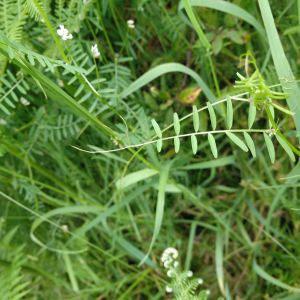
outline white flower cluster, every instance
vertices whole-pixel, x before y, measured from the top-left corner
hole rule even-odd
[[[61,28],[57,30],[58,35],[63,37],[61,38],[64,40],[72,39],[73,38],[72,34],[69,34],[68,36],[68,31],[65,27],[64,29],[64,25],[59,25],[60,27]]]
[[[272,128],[272,129],[267,130],[266,132],[269,136],[270,138],[272,135],[276,135],[276,130]]]
[[[128,20],[127,23],[128,27],[132,29],[135,28],[134,21],[132,20]]]
[[[98,50],[97,44],[93,45],[95,46],[91,46],[91,51],[94,58],[96,58],[100,56],[100,52]]]
[[[30,105],[30,102],[26,99],[23,97],[22,98],[21,96],[20,101],[23,105],[28,106]]]

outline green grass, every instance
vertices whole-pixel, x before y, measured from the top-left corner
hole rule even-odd
[[[209,299],[279,299],[294,300],[300,298],[299,205],[299,158],[292,151],[299,152],[300,113],[298,80],[299,76],[299,1],[233,1],[195,0],[123,1],[119,0],[79,1],[20,1],[2,0],[0,4],[1,18],[0,61],[0,273],[15,279],[14,284],[1,290],[3,299],[172,299],[165,287],[171,282],[162,266],[161,255],[167,247],[175,247],[179,252],[180,270],[193,270],[194,278],[203,278],[201,289],[210,289]],[[245,89],[235,89],[238,71],[244,77],[251,76],[255,70],[252,64],[243,66],[239,57],[248,51],[253,54],[267,86],[277,85],[271,91],[291,93],[287,100],[279,100],[274,103],[294,112],[294,117],[275,108],[275,118],[270,108],[255,111],[255,106],[233,98],[249,99]],[[116,152],[97,153],[156,140],[161,130],[162,148],[158,154],[155,143]],[[74,36],[66,42],[56,33],[62,23]],[[93,59],[90,48],[97,43],[101,57]],[[174,139],[179,134],[184,136],[180,138],[180,151],[175,154]],[[272,126],[278,130],[276,136],[269,137],[265,132]],[[128,29],[126,21],[135,20],[135,29]],[[22,96],[31,103],[28,107],[19,101]],[[153,118],[158,123],[154,131]],[[75,148],[96,152],[87,153]]]

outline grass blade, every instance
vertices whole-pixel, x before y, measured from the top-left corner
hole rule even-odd
[[[155,216],[155,220],[154,231],[151,243],[148,252],[141,262],[140,262],[139,266],[143,264],[146,260],[148,257],[157,238],[160,231],[160,230],[162,223],[164,211],[165,197],[165,190],[168,178],[170,166],[170,164],[168,164],[163,167],[161,172],[160,174],[159,185],[159,189],[158,193],[156,211]]]
[[[274,163],[275,159],[275,149],[273,144],[269,136],[265,133],[264,132],[264,137],[267,147],[271,162]]]
[[[218,157],[218,153],[214,137],[213,136],[211,133],[208,133],[208,139],[211,149],[213,155],[216,159]]]
[[[222,229],[219,225],[216,237],[216,246],[215,250],[216,252],[215,256],[216,264],[216,273],[219,286],[222,293],[225,297],[224,277],[223,266],[223,242]]]
[[[217,99],[207,85],[197,73],[183,65],[178,63],[166,63],[168,64],[163,64],[152,69],[148,71],[143,75],[136,80],[128,87],[121,93],[120,98],[124,98],[133,93],[139,89],[155,79],[160,76],[172,72],[180,72],[185,73],[189,75],[198,83],[199,87],[201,87],[203,92],[210,102],[214,103],[218,101]],[[221,113],[221,108],[220,111]]]
[[[267,38],[266,33],[263,27],[258,20],[257,20],[250,14],[245,10],[234,4],[226,1],[218,0],[189,0],[191,6],[197,6],[210,8],[218,10],[235,16],[247,22],[253,26],[259,33],[264,40],[265,41],[267,41]],[[180,11],[184,8],[184,6],[181,0],[178,7],[179,12]]]
[[[288,105],[291,111],[293,111],[297,114],[293,117],[296,127],[297,131],[300,131],[300,105],[298,105],[298,101],[300,98],[300,90],[298,86],[296,81],[294,80],[294,76],[290,66],[283,49],[276,27],[270,6],[269,1],[261,0],[258,1],[262,17],[266,30],[269,42],[271,52],[273,60],[277,73],[279,79],[285,92],[291,92],[290,96],[287,100]]]
[[[286,284],[273,277],[263,270],[257,263],[255,259],[253,261],[253,268],[256,273],[267,281],[272,284],[280,287],[287,290],[294,292],[300,293],[300,288],[293,287]]]
[[[210,49],[211,47],[211,45],[204,34],[200,26],[198,21],[196,19],[192,10],[189,0],[182,0],[182,2],[187,13],[197,33],[199,37],[201,42],[206,49]]]

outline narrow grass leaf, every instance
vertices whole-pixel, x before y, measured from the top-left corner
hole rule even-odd
[[[124,189],[124,188],[148,178],[153,176],[157,174],[158,172],[152,169],[146,169],[131,173],[123,178],[118,180],[116,183],[116,187],[119,189]]]
[[[180,169],[185,170],[191,170],[208,169],[215,168],[227,165],[230,165],[235,163],[235,158],[232,154],[231,156],[228,156],[217,159],[212,160],[194,164],[183,166],[185,167],[180,168]]]
[[[213,130],[217,129],[216,128],[216,117],[214,109],[210,102],[205,103],[207,104],[208,109],[210,117],[211,123]]]
[[[229,129],[231,129],[233,122],[233,110],[232,101],[229,95],[225,96],[227,97],[227,124]]]
[[[193,109],[193,120],[194,128],[195,132],[198,132],[200,124],[199,119],[199,114],[196,106],[194,104]]]
[[[283,48],[274,20],[271,9],[269,1],[261,0],[258,1],[262,17],[266,30],[269,42],[271,52],[274,64],[276,69],[277,75],[284,90],[289,91],[293,91],[290,95],[287,100],[288,105],[291,111],[294,111],[299,117],[300,113],[300,106],[298,104],[300,97],[300,90],[297,82],[294,78],[293,72],[285,54]],[[294,121],[296,126],[296,130],[300,132],[300,118],[294,116]]]
[[[195,237],[196,232],[197,224],[195,221],[193,221],[190,228],[189,240],[188,241],[187,249],[185,263],[185,270],[190,270],[191,266],[191,264],[193,248]]]
[[[180,139],[178,137],[174,137],[175,152],[178,153],[180,148]]]
[[[244,142],[234,134],[230,132],[226,132],[226,135],[238,146],[243,150],[246,152],[248,152],[248,149]]]
[[[216,237],[215,255],[216,265],[216,273],[219,286],[220,289],[222,294],[225,296],[224,276],[223,267],[223,238],[222,229],[219,225]]]
[[[253,125],[255,120],[256,114],[256,105],[255,107],[254,103],[250,103],[249,107],[248,120],[248,128],[250,129]]]
[[[256,157],[256,152],[254,143],[250,135],[246,132],[244,132],[244,136],[247,144],[251,152],[253,157]]]
[[[191,137],[191,141],[193,153],[195,155],[197,152],[197,139],[195,135],[192,135]]]
[[[156,180],[154,179],[153,179],[142,186],[136,189],[125,197],[118,203],[108,208],[102,213],[88,223],[81,227],[79,231],[77,231],[75,235],[67,242],[65,246],[69,245],[72,242],[78,237],[95,227],[98,224],[111,215],[115,213],[122,207],[129,203],[133,200],[136,200],[138,197],[140,195],[147,190],[154,184]]]
[[[275,149],[273,144],[269,136],[265,133],[264,132],[264,137],[267,147],[271,162],[274,163],[275,159]]]
[[[216,159],[218,157],[218,153],[214,137],[213,136],[211,133],[208,133],[208,139],[211,149],[213,155]]]
[[[197,6],[210,8],[218,10],[228,14],[236,16],[236,17],[245,21],[252,25],[258,32],[264,40],[265,41],[267,41],[266,33],[263,27],[257,19],[256,19],[249,13],[245,10],[240,7],[239,6],[229,2],[220,0],[189,0],[191,6]],[[178,11],[181,11],[184,7],[183,3],[181,0],[178,7]]]
[[[177,135],[181,134],[180,133],[180,124],[178,115],[175,111],[174,115],[174,119],[173,117],[174,123],[174,129]]]
[[[189,75],[198,83],[199,87],[201,87],[204,94],[212,104],[218,101],[212,92],[203,80],[197,73],[183,65],[178,63],[167,63],[158,66],[148,71],[132,83],[132,84],[122,91],[120,98],[124,98],[133,93],[139,89],[155,79],[160,76],[172,72],[180,72],[185,73]],[[221,114],[222,114],[221,108],[216,110]]]
[[[280,144],[290,157],[292,160],[293,161],[295,162],[295,157],[293,152],[286,142],[285,143],[284,138],[283,140],[280,136],[276,135],[276,138]]]
[[[160,173],[159,186],[156,209],[155,218],[154,231],[148,253],[146,255],[140,263],[139,266],[143,264],[146,260],[150,254],[154,244],[157,238],[160,231],[161,226],[163,218],[164,211],[165,197],[165,190],[168,178],[170,166],[170,164],[164,165]]]
[[[182,0],[183,5],[187,13],[187,14],[191,21],[199,37],[201,42],[206,49],[210,49],[211,47],[211,45],[204,34],[192,10],[189,0]]]
[[[161,139],[162,137],[162,133],[160,128],[156,121],[153,119],[151,121],[157,136]]]
[[[76,293],[79,291],[78,285],[75,274],[74,273],[73,267],[69,256],[67,253],[63,253],[62,255],[64,260],[67,273],[70,280],[73,291]]]
[[[157,142],[157,151],[160,152],[161,152],[162,146],[162,139],[158,139]]]
[[[263,269],[258,265],[255,259],[253,261],[253,268],[256,273],[261,277],[265,279],[265,280],[273,285],[275,285],[284,289],[294,292],[300,293],[300,288],[295,287],[291,286],[288,285],[275,278],[270,275]]]

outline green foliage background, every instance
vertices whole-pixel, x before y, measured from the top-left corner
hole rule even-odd
[[[148,141],[156,135],[150,119],[155,119],[162,129],[172,124],[174,111],[181,118],[192,113],[192,103],[199,108],[245,91],[233,89],[238,72],[246,76],[255,71],[251,65],[246,69],[240,65],[239,56],[250,50],[256,58],[259,69],[268,86],[287,83],[291,98],[278,104],[297,112],[294,118],[276,111],[275,117],[281,132],[295,148],[299,149],[298,85],[300,1],[247,1],[190,0],[195,17],[212,47],[208,53],[192,25],[181,2],[170,0],[147,1],[103,0],[86,1],[42,0],[0,0],[0,68],[0,299],[171,299],[165,288],[169,281],[160,262],[162,252],[170,246],[179,250],[181,270],[193,270],[195,276],[204,280],[203,288],[211,290],[211,298],[222,296],[227,299],[281,299],[294,300],[300,298],[299,237],[299,177],[283,180],[287,176],[299,176],[299,169],[276,140],[272,138],[276,152],[275,164],[271,164],[263,133],[250,134],[255,144],[257,157],[242,151],[223,133],[213,134],[219,156],[215,160],[206,136],[199,137],[195,156],[188,137],[181,138],[179,154],[175,154],[173,138],[163,142],[161,154],[157,152],[154,144],[113,153],[91,154],[77,150],[69,145],[92,151],[116,149],[125,144],[140,144]],[[248,129],[248,102],[233,102],[234,117],[232,129]],[[257,113],[253,128],[268,130],[270,126],[267,114],[263,109]],[[227,129],[225,106],[216,107],[217,130]],[[208,110],[199,112],[200,131],[212,131]],[[187,134],[195,132],[192,117],[180,121],[180,131]],[[55,33],[62,23],[74,37],[66,43]],[[182,94],[200,86],[203,90],[193,103]],[[96,43],[102,56],[94,61],[90,47]],[[126,22],[129,18],[135,20],[135,28],[129,30]],[[164,137],[176,135],[172,127],[162,133]],[[269,3],[276,27],[268,12]],[[287,60],[281,54],[281,41]],[[31,102],[27,107],[21,97]],[[277,28],[280,40],[273,34]],[[274,91],[286,91],[277,86]]]

